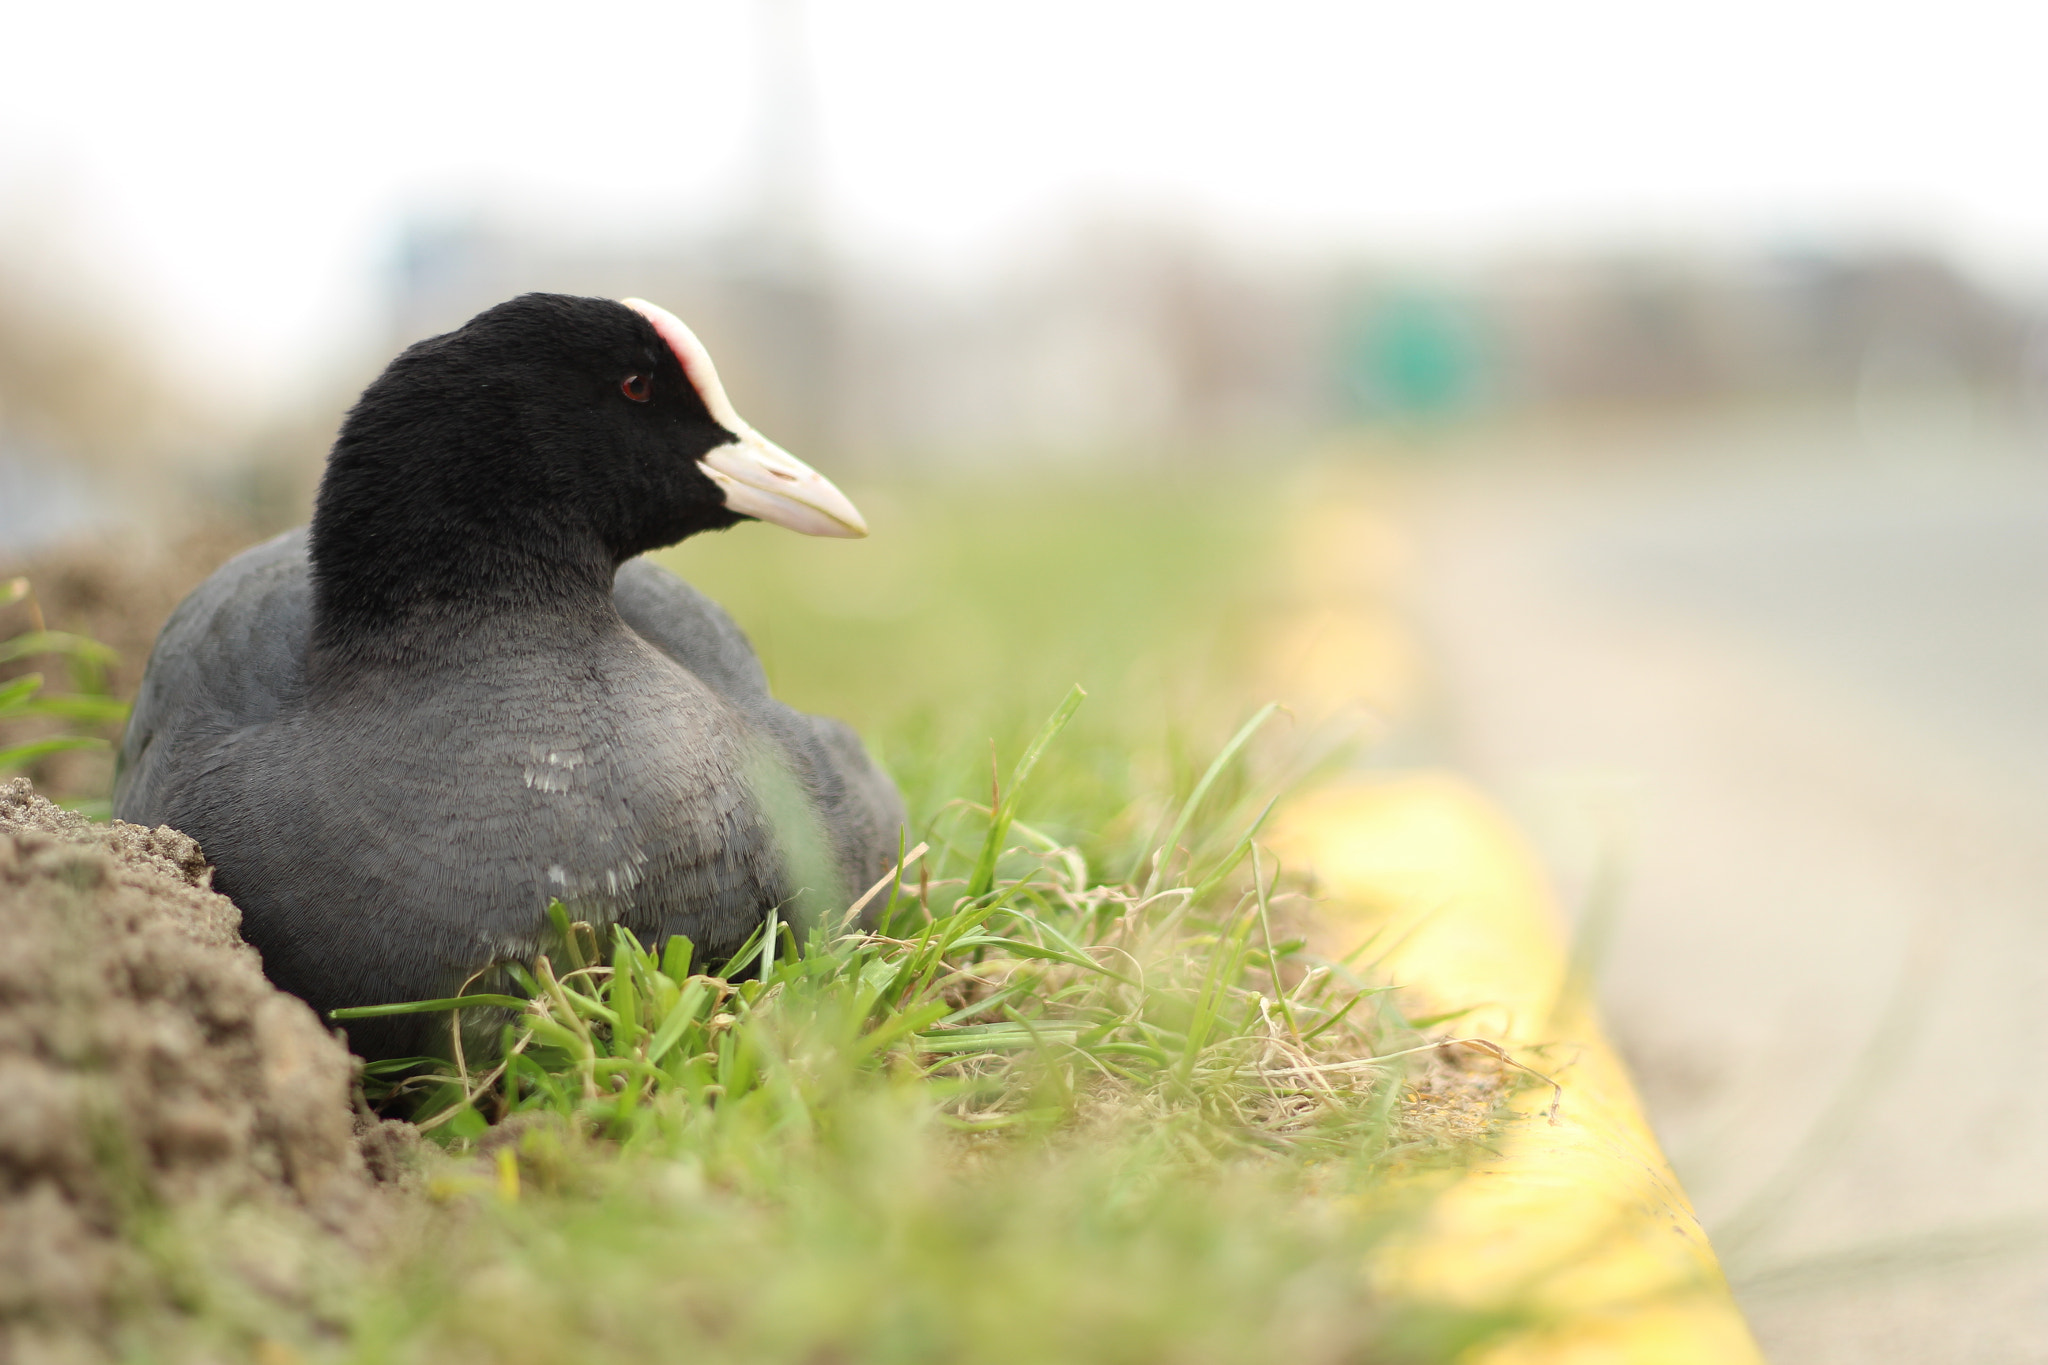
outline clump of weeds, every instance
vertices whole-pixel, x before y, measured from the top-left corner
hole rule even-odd
[[[756,1361],[1443,1359],[1503,1326],[1502,1320],[1375,1296],[1368,1272],[1374,1249],[1427,1201],[1430,1169],[1454,1169],[1486,1136],[1510,1073],[1485,1051],[1452,1049],[1408,1025],[1368,962],[1323,960],[1303,944],[1304,894],[1257,840],[1272,799],[1226,777],[1272,708],[1239,730],[1180,803],[1105,876],[1080,850],[1019,819],[1019,797],[1082,697],[1077,688],[982,803],[953,802],[866,897],[827,923],[796,924],[774,917],[731,962],[703,964],[682,937],[655,946],[574,920],[556,906],[553,951],[505,969],[518,990],[343,1013],[448,1012],[451,1059],[371,1068],[387,1102],[408,1102],[447,1153],[428,1182],[433,1197],[462,1213],[425,1223],[419,1244],[369,1291],[347,1355],[378,1360],[625,1358]],[[461,1015],[501,1018],[495,1048],[478,1048]]]

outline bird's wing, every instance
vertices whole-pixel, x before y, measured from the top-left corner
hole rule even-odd
[[[792,773],[798,778],[831,836],[844,886],[856,895],[885,873],[898,852],[898,833],[905,821],[904,804],[893,782],[875,764],[854,732],[841,722],[796,711],[773,699],[760,661],[742,631],[718,605],[672,573],[642,558],[623,565],[615,581],[615,600],[622,617],[636,633],[690,670],[774,743]]]
[[[305,528],[299,528],[234,556],[188,596],[171,615],[157,639],[126,730],[119,758],[113,813],[121,819],[149,826],[166,820],[166,801],[189,767],[226,736],[275,718],[301,691],[312,600]]]
[[[622,564],[614,580],[614,601],[623,620],[640,636],[676,660],[727,701],[747,712],[751,704],[771,698],[766,675],[747,637],[721,607],[679,577],[642,557]]]

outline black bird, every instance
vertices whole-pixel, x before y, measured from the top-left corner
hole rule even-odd
[[[793,916],[843,907],[891,866],[903,815],[900,797],[847,727],[778,704],[747,640],[721,609],[676,577],[635,555],[753,517],[818,536],[865,536],[859,512],[829,481],[758,435],[734,413],[704,347],[676,317],[646,302],[526,294],[403,352],[361,395],[332,446],[311,524],[233,558],[180,604],[157,640],[123,744],[113,813],[140,825],[170,824],[199,840],[272,980],[320,1010],[446,996],[481,969],[543,949],[551,898],[595,924],[624,924],[649,943],[683,933],[712,961],[736,950],[777,905]],[[372,1058],[433,1050],[447,1023],[410,1016],[352,1026],[354,1048]]]

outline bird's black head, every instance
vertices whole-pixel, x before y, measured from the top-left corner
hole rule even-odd
[[[411,346],[368,387],[345,421],[320,488],[312,529],[317,635],[327,642],[391,626],[538,607],[569,597],[609,596],[611,575],[627,557],[753,516],[813,534],[865,535],[860,516],[832,484],[755,433],[732,410],[705,349],[681,322],[652,304],[531,293],[485,311],[458,330]]]

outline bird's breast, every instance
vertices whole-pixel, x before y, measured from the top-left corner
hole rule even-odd
[[[481,932],[502,935],[515,921],[531,925],[538,908],[557,899],[591,922],[640,921],[696,903],[773,899],[770,839],[749,775],[761,746],[742,717],[674,661],[630,643],[579,657],[496,661],[440,676],[391,679],[354,687],[347,705],[310,708],[300,720],[294,768],[313,800],[330,811],[321,824],[351,831],[355,855],[406,870],[422,894]]]

